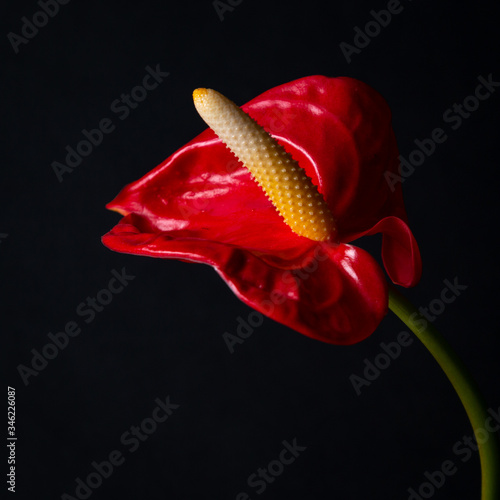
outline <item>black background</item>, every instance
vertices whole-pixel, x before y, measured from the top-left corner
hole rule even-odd
[[[31,19],[40,8],[35,1],[4,2],[1,17],[2,89],[0,254],[2,334],[7,343],[5,384],[17,388],[17,494],[19,498],[61,498],[64,492],[75,497],[76,478],[84,478],[115,449],[126,458],[89,498],[234,499],[245,490],[251,498],[407,499],[409,487],[416,488],[449,458],[458,468],[434,494],[435,499],[479,498],[480,473],[477,454],[464,463],[451,450],[472,429],[448,380],[417,340],[357,396],[348,377],[362,374],[365,358],[374,361],[382,342],[392,342],[405,327],[390,313],[367,341],[348,347],[325,345],[267,319],[232,355],[221,337],[224,332],[236,333],[238,315],[246,319],[252,310],[237,300],[211,267],[112,253],[99,240],[120,218],[103,207],[126,184],[143,175],[205,128],[192,105],[191,92],[195,87],[212,87],[241,104],[272,87],[310,74],[357,77],[375,88],[389,101],[401,153],[406,157],[415,147],[413,140],[427,138],[435,127],[444,127],[449,137],[403,184],[410,224],[421,248],[424,266],[421,284],[403,293],[421,307],[440,296],[445,278],[469,286],[434,322],[468,365],[492,409],[500,407],[498,317],[498,142],[500,90],[494,93],[455,130],[442,121],[444,111],[474,93],[480,75],[500,81],[497,2],[402,1],[403,11],[348,63],[338,44],[353,43],[354,30],[372,20],[370,10],[386,9],[387,2],[272,2],[243,0],[220,19],[212,2],[70,2],[15,54],[6,34],[21,34],[23,15]],[[66,145],[77,146],[84,129],[95,128],[102,118],[111,118],[117,128],[60,183],[50,164],[64,161]],[[20,364],[30,366],[33,348],[40,351],[49,340],[46,334],[59,332],[72,319],[83,329],[26,387],[17,371]],[[112,270],[124,268],[136,278],[88,325],[76,312],[77,305],[108,285]],[[132,454],[120,440],[123,433],[152,415],[156,399],[168,397],[180,407]],[[142,82],[147,65],[171,73],[124,121],[109,109],[112,102]],[[284,439],[308,448],[259,496],[246,478],[279,456]]]

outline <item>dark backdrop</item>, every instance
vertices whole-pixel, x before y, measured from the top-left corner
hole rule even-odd
[[[480,77],[500,82],[498,25],[500,12],[496,2],[409,1],[304,2],[244,0],[134,3],[86,1],[46,2],[54,17],[44,17],[41,3],[9,0],[2,5],[2,89],[0,254],[2,332],[7,343],[5,384],[16,389],[16,490],[19,498],[243,498],[273,498],[408,499],[410,488],[437,499],[479,498],[479,461],[476,453],[467,453],[464,438],[472,433],[466,416],[448,381],[423,347],[415,340],[357,395],[351,380],[406,328],[390,314],[368,340],[350,347],[325,345],[267,319],[231,355],[221,335],[236,332],[239,317],[247,320],[252,310],[237,300],[211,267],[112,253],[99,240],[120,218],[103,208],[125,184],[137,179],[205,128],[193,107],[190,93],[198,86],[216,88],[241,105],[270,87],[307,75],[350,76],[365,81],[388,99],[401,152],[406,158],[437,126],[445,130],[448,138],[406,178],[403,187],[411,226],[420,244],[425,269],[419,286],[403,292],[421,307],[439,298],[447,280],[467,287],[433,321],[465,361],[481,387],[490,407],[499,412],[498,314],[498,140],[500,92],[496,86],[461,123],[444,119],[445,112],[474,93]],[[106,117],[116,126],[72,172],[63,173],[61,183],[52,168],[53,162],[64,162],[67,146],[73,147]],[[135,278],[95,316],[77,314],[78,305],[107,286],[113,271],[123,271]],[[148,66],[170,74],[133,109],[112,110],[112,103],[142,82]],[[371,39],[347,60],[339,44],[351,43],[379,10],[399,10],[384,28],[370,23]],[[59,331],[82,328],[57,355],[48,348],[49,361],[35,360],[36,372],[23,372]],[[270,465],[277,475],[265,489],[247,484],[249,476]],[[422,485],[448,460],[452,471],[442,486]],[[151,416],[163,417],[156,398],[166,404],[170,416],[154,430]],[[132,437],[131,428],[142,425],[150,434],[144,442]],[[78,477],[96,488],[76,490]],[[379,239],[365,243],[378,252]],[[281,455],[284,445],[301,447]],[[91,463],[102,464],[100,477]],[[280,455],[288,462],[281,471]]]

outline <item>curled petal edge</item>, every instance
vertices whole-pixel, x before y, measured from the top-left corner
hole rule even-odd
[[[368,253],[354,245],[321,243],[313,247],[302,262],[302,266],[292,270],[272,266],[249,251],[216,242],[202,241],[194,238],[173,239],[164,233],[143,233],[133,225],[133,214],[124,218],[114,229],[103,237],[103,243],[111,249],[120,252],[209,264],[218,272],[238,298],[261,313],[309,337],[332,344],[345,345],[356,343],[371,335],[387,312],[388,302],[386,280],[380,267]]]

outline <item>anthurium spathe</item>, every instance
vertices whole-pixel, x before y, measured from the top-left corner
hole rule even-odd
[[[125,216],[103,239],[105,245],[115,251],[210,264],[217,271],[241,300],[270,317],[306,335],[329,343],[350,344],[364,339],[373,332],[388,309],[387,283],[382,269],[367,252],[349,243],[362,236],[383,233],[382,256],[386,271],[392,281],[403,286],[412,286],[420,279],[421,265],[417,244],[408,226],[400,186],[391,189],[383,174],[398,172],[398,153],[388,105],[380,95],[368,86],[354,79],[311,76],[276,87],[251,100],[241,108],[271,135],[295,161],[318,192],[332,221],[325,226],[323,236],[314,239],[292,229],[283,213],[246,168],[211,129],[207,129],[142,178],[124,188],[107,207]]]

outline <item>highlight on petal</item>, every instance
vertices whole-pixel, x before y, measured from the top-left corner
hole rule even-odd
[[[362,249],[346,244],[336,245],[324,242],[314,247],[303,262],[303,266],[292,271],[262,266],[259,262],[245,256],[230,268],[216,269],[231,287],[238,297],[253,308],[307,336],[328,343],[343,345],[356,343],[371,335],[387,312],[388,308],[387,283],[382,271],[374,259]]]
[[[326,201],[337,223],[337,242],[316,242],[295,233],[287,226],[270,201],[245,168],[209,128],[139,180],[125,187],[107,207],[126,216],[102,239],[105,245],[115,251],[210,264],[217,271],[241,300],[268,316],[312,338],[336,344],[350,344],[364,339],[374,331],[388,309],[387,286],[382,269],[368,253],[350,244],[356,238],[381,232],[383,236],[382,253],[385,268],[393,281],[404,286],[413,286],[421,275],[421,261],[417,244],[408,226],[400,184],[392,191],[384,178],[385,171],[398,172],[398,153],[387,104],[379,94],[365,84],[349,78],[330,78],[315,76],[297,80],[265,92],[241,107],[248,115],[267,130],[305,171]],[[325,258],[314,257],[314,251]]]
[[[420,253],[417,243],[407,224],[402,220],[396,217],[386,217],[375,225],[373,228],[364,234],[371,235],[381,232],[383,236],[382,243],[382,258],[387,272],[390,278],[395,284],[406,287],[412,287],[418,283],[421,277],[422,269],[422,265]]]
[[[103,243],[111,249],[122,252],[148,256],[179,259],[184,261],[205,263],[213,266],[233,291],[243,302],[267,316],[309,337],[332,344],[353,344],[371,335],[387,312],[388,304],[386,280],[381,269],[374,259],[362,249],[347,244],[316,243],[304,254],[294,259],[293,266],[285,269],[266,262],[248,250],[210,241],[201,242],[195,239],[178,239],[169,237],[166,233],[144,233],[144,228],[137,227],[138,220],[132,213],[103,238]]]
[[[171,238],[197,238],[202,246],[204,241],[214,241],[244,248],[270,256],[280,256],[284,259],[301,251],[300,247],[309,247],[312,241],[294,233],[286,224],[246,169],[210,130],[206,131],[172,155],[156,168],[137,181],[125,187],[106,207],[124,214],[133,214],[142,219],[140,227],[148,226],[148,232],[168,233]]]
[[[325,198],[336,221],[340,241],[346,242],[351,241],[351,235],[368,230],[383,217],[393,215],[406,219],[401,191],[401,183],[391,189],[384,176],[385,171],[398,172],[398,149],[391,123],[391,113],[388,104],[378,92],[362,82],[348,77],[330,78],[312,75],[268,90],[241,108],[272,134],[304,169]]]
[[[335,230],[334,219],[322,196],[301,167],[271,135],[241,109],[223,95],[211,89],[196,89],[193,94],[195,106],[202,118],[251,173],[285,221],[295,233],[316,241],[325,241],[333,238]]]

